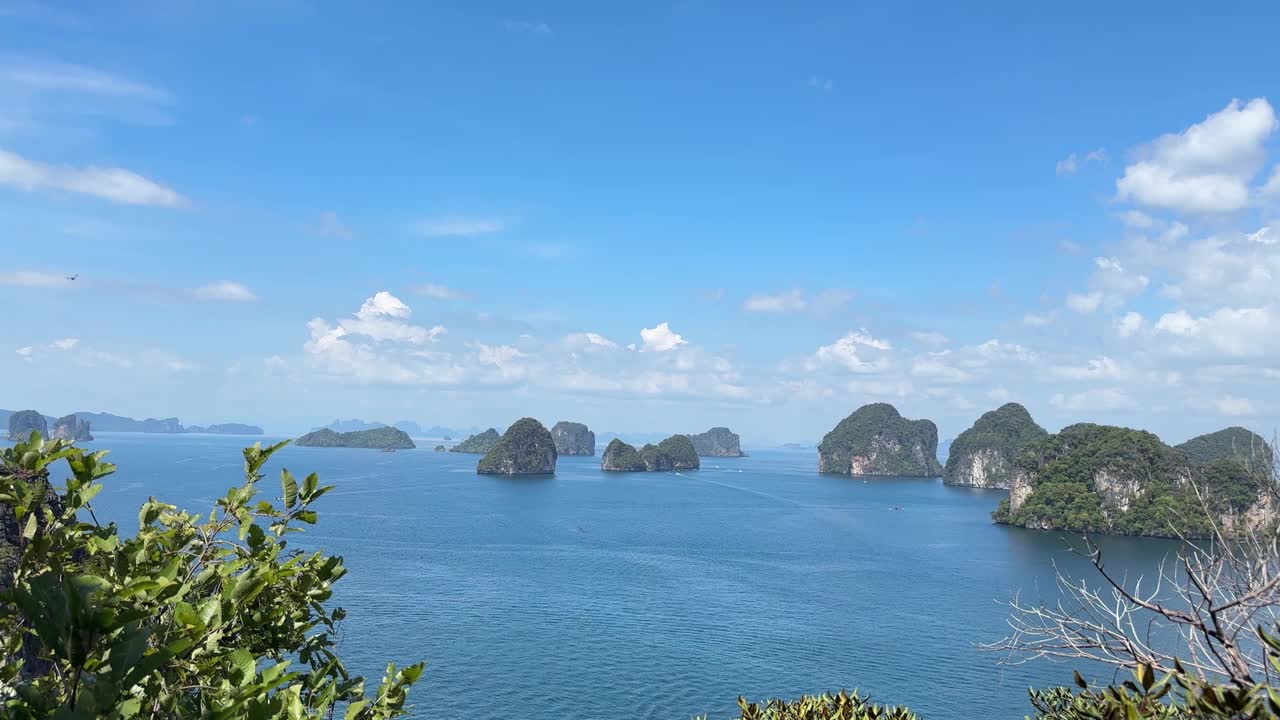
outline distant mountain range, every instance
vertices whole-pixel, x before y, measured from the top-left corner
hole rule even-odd
[[[108,413],[82,412],[73,413],[77,418],[89,422],[93,432],[157,433],[161,434],[202,433],[260,435],[264,432],[261,427],[239,423],[229,423],[184,427],[177,417],[159,419],[151,418],[140,420]],[[0,409],[0,426],[7,427],[9,418],[15,411]],[[55,422],[57,418],[45,416],[50,425]]]
[[[414,437],[431,438],[464,438],[481,431],[481,428],[474,427],[466,428],[453,428],[436,425],[424,428],[416,422],[409,420],[401,420],[391,423],[354,419],[336,419],[324,426],[312,428],[312,431],[323,429],[328,429],[339,433],[364,431],[389,426],[397,428]]]

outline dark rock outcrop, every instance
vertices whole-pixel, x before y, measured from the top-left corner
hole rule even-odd
[[[90,441],[94,439],[90,430],[90,423],[72,414],[60,418],[54,423],[51,433],[51,437],[61,439],[75,441]]]
[[[443,445],[437,445],[434,449],[435,452],[444,452],[448,449]]]
[[[741,457],[745,455],[741,450],[739,436],[726,427],[712,427],[706,432],[689,436],[699,456],[708,457]]]
[[[874,403],[862,407],[843,420],[825,436],[818,448],[819,472],[858,475],[872,475],[918,477],[935,477],[942,474],[942,468],[936,457],[937,443],[937,427],[929,420],[909,420],[902,417],[894,406],[886,403]]]
[[[375,429],[338,433],[326,428],[319,429],[303,436],[294,441],[295,445],[307,447],[334,447],[380,449],[411,449],[416,447],[411,438],[403,431],[395,428],[384,426]]]
[[[49,438],[48,424],[45,417],[35,410],[25,410],[12,413],[9,419],[8,439],[15,442],[27,440],[32,431],[38,431],[43,438]]]
[[[562,456],[595,456],[595,435],[585,424],[565,421],[560,421],[553,426],[551,432],[558,454]]]
[[[674,435],[656,444],[647,444],[640,449],[639,453],[649,471],[691,470],[700,468],[700,460],[692,442],[687,435]]]
[[[452,452],[474,454],[486,454],[495,447],[502,437],[493,427],[482,432],[471,436],[448,450]]]
[[[522,418],[508,428],[497,443],[477,464],[477,473],[509,475],[528,474],[554,474],[558,455],[555,444],[550,432],[537,420],[530,418]]]
[[[649,470],[639,451],[633,446],[615,438],[607,445],[601,460],[601,469],[605,471],[620,472],[640,472]]]
[[[943,475],[945,484],[986,488],[1009,489],[1015,470],[1015,461],[1019,452],[1029,445],[1045,438],[1049,434],[1034,421],[1025,407],[1016,403],[1007,403],[999,408],[984,414],[969,428],[951,442]]]

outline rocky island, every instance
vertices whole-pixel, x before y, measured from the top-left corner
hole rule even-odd
[[[1049,434],[1034,421],[1025,407],[1016,403],[1007,403],[999,408],[984,414],[968,429],[951,442],[943,475],[945,484],[983,488],[1009,489],[1014,472],[1014,464],[1019,452],[1029,445],[1045,438]]]
[[[53,425],[51,437],[55,439],[61,439],[75,441],[90,441],[94,439],[91,433],[89,421],[83,420],[72,414],[58,419]]]
[[[401,430],[391,427],[384,426],[373,429],[340,433],[324,428],[309,433],[294,441],[294,445],[306,447],[328,447],[361,448],[390,450],[403,449],[412,449],[416,446],[408,434]]]
[[[9,418],[8,431],[8,440],[17,442],[27,440],[32,431],[38,431],[43,438],[49,438],[47,419],[36,410],[24,410],[12,413]]]
[[[605,471],[620,472],[695,470],[700,468],[700,459],[688,435],[679,434],[668,437],[657,444],[647,444],[638,450],[633,446],[615,438],[608,445],[602,458],[601,469]]]
[[[474,454],[486,454],[495,447],[502,437],[493,427],[482,432],[471,436],[448,450],[452,452]]]
[[[595,435],[585,424],[565,421],[561,421],[554,425],[551,432],[558,454],[562,456],[595,456]]]
[[[744,457],[740,447],[740,436],[725,427],[714,427],[705,432],[689,436],[698,455],[704,457]]]
[[[937,459],[937,427],[929,420],[909,420],[902,417],[892,404],[874,403],[862,407],[843,420],[824,437],[818,448],[819,472],[844,474],[919,477],[935,477],[942,474],[942,468]]]
[[[993,514],[994,521],[1035,529],[1172,537],[1207,537],[1215,520],[1225,528],[1239,527],[1240,522],[1254,528],[1274,523],[1278,519],[1274,501],[1263,488],[1238,441],[1243,440],[1246,447],[1267,447],[1260,437],[1238,428],[1188,440],[1190,452],[1168,446],[1151,432],[1085,423],[1070,426],[1024,449],[1017,458],[1008,496]],[[1196,490],[1203,496],[1212,519],[1207,515]]]
[[[438,445],[434,447],[434,452],[444,452],[448,449],[443,445]]]
[[[262,428],[257,426],[240,423],[224,423],[220,424],[212,424],[208,426],[185,426],[183,432],[188,433],[223,434],[242,435],[262,435],[264,432]]]
[[[607,445],[601,461],[601,469],[605,471],[618,472],[642,472],[648,469],[642,457],[635,447],[619,439],[615,438]]]
[[[530,418],[522,418],[510,426],[493,447],[477,464],[477,473],[509,475],[528,474],[554,474],[558,455],[555,443],[550,432],[537,420]]]

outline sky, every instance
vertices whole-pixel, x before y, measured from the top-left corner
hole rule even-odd
[[[1050,430],[1085,420],[1149,429],[1170,442],[1236,424],[1270,435],[1280,424],[1280,90],[1273,47],[1280,5],[1222,2],[1208,15],[1191,3],[704,2],[601,3],[131,2],[63,5],[0,1],[0,406],[56,414],[82,410],[182,419],[187,424],[238,421],[292,433],[341,417],[499,428],[522,416],[583,421],[602,431],[684,432],[728,424],[751,442],[813,442],[862,403],[891,401],[908,417],[929,417],[948,439],[1003,402],[1020,401]]]

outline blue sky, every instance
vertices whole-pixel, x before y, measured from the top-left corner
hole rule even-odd
[[[502,425],[522,415],[585,421],[603,430],[676,431],[728,423],[750,439],[813,441],[859,404],[883,399],[953,435],[1001,401],[1020,400],[1049,428],[1086,420],[1151,428],[1172,441],[1234,423],[1270,434],[1280,418],[1280,187],[1273,32],[1280,10],[1269,3],[1232,4],[1205,15],[1164,3],[987,3],[647,3],[123,3],[107,8],[0,1],[0,298],[10,320],[0,327],[1,406],[181,416],[188,424],[240,420],[283,431],[310,427],[337,416],[459,425]]]

